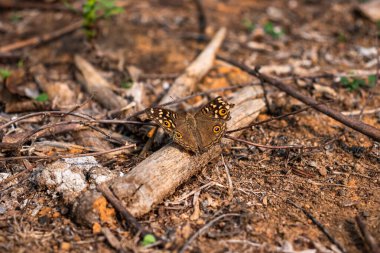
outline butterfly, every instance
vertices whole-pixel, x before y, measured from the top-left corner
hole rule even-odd
[[[163,108],[149,108],[145,110],[148,117],[161,127],[172,137],[173,141],[181,146],[185,149],[193,152],[197,154],[204,153],[209,148],[220,141],[226,130],[226,122],[231,118],[230,109],[234,106],[223,100],[223,98],[219,96],[194,113],[186,112],[177,112]]]

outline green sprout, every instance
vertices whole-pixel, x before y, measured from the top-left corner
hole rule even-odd
[[[11,76],[11,72],[9,70],[2,68],[0,68],[0,77],[4,80],[10,77]]]
[[[143,246],[147,246],[152,244],[156,242],[156,239],[154,235],[150,234],[146,234],[143,239],[141,243]]]
[[[10,17],[12,23],[17,23],[22,20],[22,15],[18,14],[20,13],[14,12],[13,12]]]
[[[42,93],[38,95],[35,99],[36,101],[40,102],[44,102],[48,101],[49,98],[47,93]]]
[[[275,25],[271,22],[266,22],[268,23],[265,23],[263,28],[265,33],[269,35],[273,38],[275,39],[279,39],[283,34],[284,36],[284,30],[283,32],[282,28],[274,26]]]
[[[87,38],[91,39],[96,35],[95,26],[96,23],[99,19],[106,18],[122,13],[124,9],[115,5],[115,0],[87,0],[83,6],[82,11],[83,24],[84,28]]]
[[[246,29],[250,34],[256,27],[255,24],[249,19],[248,18],[244,18],[242,21],[242,24]]]
[[[132,87],[133,86],[133,82],[131,81],[124,81],[121,83],[121,87],[125,89],[128,89]]]
[[[359,89],[360,88],[369,87],[371,88],[375,86],[377,81],[377,79],[376,75],[370,75],[365,79],[357,77],[341,77],[340,79],[340,83],[346,88],[350,91],[354,91]]]

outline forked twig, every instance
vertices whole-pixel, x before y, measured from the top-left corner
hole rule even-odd
[[[237,217],[242,215],[235,213],[227,213],[229,214],[224,214],[217,217],[213,219],[206,224],[199,230],[195,233],[189,238],[179,251],[179,253],[184,253],[186,250],[195,239],[202,234],[213,225],[220,220],[227,217]]]

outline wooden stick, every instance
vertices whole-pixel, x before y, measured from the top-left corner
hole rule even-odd
[[[299,100],[308,105],[332,118],[353,129],[371,138],[376,141],[380,141],[380,130],[372,126],[356,120],[346,116],[339,112],[329,107],[324,104],[319,103],[311,97],[306,96],[301,93],[291,86],[284,83],[278,79],[269,76],[265,74],[259,72],[258,69],[252,69],[248,67],[233,60],[224,58],[218,56],[218,58],[227,62],[258,78],[271,85],[272,85],[285,92],[289,95]]]
[[[211,160],[219,156],[222,151],[219,145],[214,146],[207,152],[201,155],[193,155],[174,144],[169,144],[153,154],[139,164],[126,175],[116,179],[108,184],[113,192],[123,203],[131,213],[133,215],[138,217],[150,211],[154,205],[159,203],[168,196],[182,183],[186,181],[195,174]],[[254,120],[260,111],[265,105],[262,99],[256,99],[254,98],[263,94],[261,88],[255,86],[245,88],[236,93],[234,98],[228,101],[236,105],[231,111],[231,120],[227,123],[228,128],[234,128],[247,125]],[[228,143],[230,140],[223,140],[223,143]],[[237,132],[231,135],[238,136]]]
[[[119,109],[124,107],[128,105],[128,103],[125,99],[120,96],[115,94],[113,91],[116,87],[101,76],[94,66],[86,60],[77,54],[74,59],[76,67],[79,69],[85,80],[84,85],[88,93],[90,93],[94,98],[97,101],[103,106],[108,109]]]
[[[43,43],[50,41],[57,38],[74,31],[82,27],[82,21],[78,21],[78,22],[73,23],[62,28],[49,33],[44,34],[40,36],[36,36],[31,38],[19,41],[0,47],[0,53],[4,53],[30,46],[34,46]]]

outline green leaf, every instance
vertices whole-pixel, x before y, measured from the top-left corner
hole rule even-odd
[[[48,94],[46,93],[42,93],[40,94],[34,99],[39,102],[44,102],[48,101],[49,97],[48,99]]]
[[[133,86],[133,82],[129,81],[126,81],[121,83],[121,87],[127,89],[131,88]]]
[[[367,81],[368,79],[368,84],[371,88],[372,87],[376,86],[377,81],[377,77],[374,73],[374,75],[369,75]]]
[[[279,39],[284,33],[282,29],[274,26],[275,25],[271,22],[266,22],[268,23],[265,23],[263,28],[265,33],[269,35],[273,38],[275,39]]]
[[[11,76],[11,72],[9,70],[2,68],[0,68],[0,76],[4,79],[6,79]]]
[[[150,234],[146,234],[148,235],[145,235],[142,241],[142,245],[145,246],[151,245],[152,244],[156,242],[156,237],[155,239],[154,235]]]
[[[349,86],[350,82],[348,78],[346,77],[341,77],[340,79],[340,83],[341,83],[345,86]]]

